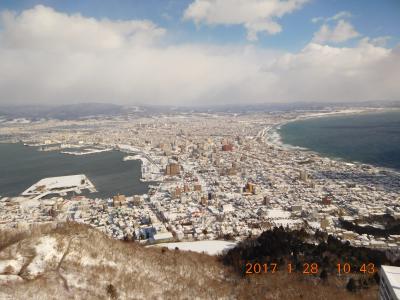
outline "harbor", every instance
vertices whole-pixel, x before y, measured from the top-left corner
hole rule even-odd
[[[3,173],[8,175],[0,177],[0,196],[18,196],[28,188],[44,178],[66,176],[80,174],[84,174],[96,188],[96,192],[91,192],[86,189],[82,191],[82,195],[90,197],[111,197],[118,193],[123,193],[127,195],[142,194],[147,193],[148,189],[148,183],[141,181],[141,176],[142,162],[138,160],[123,161],[124,153],[114,150],[106,151],[84,155],[71,155],[60,153],[60,151],[38,151],[40,145],[26,147],[21,143],[10,144],[0,143],[0,167]]]

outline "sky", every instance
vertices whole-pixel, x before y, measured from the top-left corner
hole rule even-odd
[[[122,104],[185,105],[280,103],[289,102],[327,102],[400,100],[400,0],[139,0],[117,0],[111,1],[89,0],[44,0],[0,0],[0,104],[60,104],[86,102],[102,102]]]

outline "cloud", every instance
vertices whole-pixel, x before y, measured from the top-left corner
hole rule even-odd
[[[120,21],[100,20],[61,13],[45,6],[38,6],[18,14],[3,12],[0,36],[0,104],[95,102],[108,102],[126,104],[210,104],[288,102],[301,100],[322,102],[327,101],[400,99],[400,90],[397,80],[400,76],[400,48],[388,49],[364,39],[355,47],[351,48],[330,46],[311,43],[298,53],[267,50],[253,45],[245,46],[219,46],[208,44],[167,44],[162,37],[169,34],[165,30],[146,20]]]
[[[345,18],[349,18],[353,16],[352,15],[350,12],[346,11],[342,11],[338,13],[331,17],[326,20],[329,21],[334,21]]]
[[[276,34],[282,31],[282,27],[274,20],[280,18],[287,14],[299,9],[310,0],[288,0],[284,1],[280,0],[196,0],[188,6],[184,13],[184,19],[193,21],[198,25],[203,23],[209,25],[242,25],[246,28],[248,40],[255,41],[258,37],[258,33],[263,32],[270,34]]]
[[[313,38],[313,42],[320,43],[330,42],[335,43],[339,43],[344,42],[357,37],[361,35],[353,27],[350,23],[344,20],[339,20],[335,27],[333,28],[326,24],[323,24],[319,30],[315,33]]]
[[[311,19],[312,24],[313,23],[317,23],[326,19],[322,17],[315,17]]]
[[[372,38],[370,42],[375,45],[383,47],[385,47],[387,43],[392,37],[390,36],[379,36],[381,37]]]
[[[395,80],[400,74],[400,70],[396,69],[400,67],[400,48],[390,49],[378,47],[365,41],[354,48],[342,48],[312,43],[306,46],[301,52],[294,54],[285,54],[264,68],[264,71],[273,74],[279,78],[275,83],[281,92],[280,96],[284,99],[293,99],[295,94],[301,99],[313,101],[331,101],[366,100],[389,99],[399,99],[400,93],[400,88],[395,86]]]
[[[123,21],[98,20],[91,18],[86,18],[78,14],[68,15],[54,11],[52,8],[39,5],[34,8],[23,11],[20,15],[7,11],[2,12],[0,16],[1,27],[3,28],[0,41],[3,47],[18,48],[53,49],[55,48],[69,50],[72,46],[74,50],[79,49],[114,49],[129,45],[148,43],[152,42],[165,34],[165,29],[158,27],[150,21],[143,20]]]
[[[310,20],[314,23],[316,23],[322,21],[327,22],[332,21],[336,21],[340,19],[351,18],[352,16],[352,14],[350,12],[346,11],[342,11],[338,13],[331,17],[326,18],[322,17],[315,17]]]

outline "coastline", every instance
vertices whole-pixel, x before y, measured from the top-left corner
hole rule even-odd
[[[280,147],[284,149],[297,150],[301,150],[315,152],[307,148],[283,143],[282,138],[279,132],[282,126],[291,123],[302,120],[306,120],[316,118],[320,118],[340,116],[349,115],[356,115],[364,113],[375,112],[379,111],[383,112],[391,109],[379,108],[374,109],[368,108],[363,109],[348,109],[335,111],[331,112],[321,113],[308,113],[301,115],[299,115],[294,118],[280,122],[274,125],[265,132],[272,133],[266,140],[275,146]]]
[[[364,109],[348,109],[324,113],[310,113],[302,115],[297,116],[294,118],[287,120],[275,124],[265,131],[268,132],[267,143],[274,146],[287,151],[295,151],[295,150],[307,152],[317,156],[321,158],[328,159],[337,162],[347,163],[359,165],[366,165],[375,168],[379,170],[392,171],[390,172],[400,173],[400,171],[396,169],[387,167],[370,164],[355,160],[348,160],[344,158],[335,156],[330,156],[308,148],[294,145],[288,144],[283,143],[282,138],[280,131],[281,127],[290,123],[298,121],[321,118],[325,118],[341,116],[354,115],[352,116],[371,113],[382,113],[396,111],[400,111],[400,108],[366,108]]]

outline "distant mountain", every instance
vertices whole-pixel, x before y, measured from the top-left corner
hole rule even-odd
[[[78,119],[95,116],[113,116],[121,114],[124,110],[123,106],[105,103],[84,103],[80,104],[73,104],[56,106],[44,105],[9,106],[0,106],[0,115],[10,119],[24,118],[32,120],[43,119],[52,119],[69,120]]]
[[[297,101],[299,102],[277,103],[258,103],[230,104],[201,105],[183,106],[169,106],[165,105],[151,106],[145,106],[145,111],[149,113],[165,113],[169,114],[180,113],[228,113],[243,114],[259,112],[259,113],[266,112],[273,112],[306,111],[317,111],[335,108],[338,109],[364,107],[376,107],[374,108],[387,107],[400,108],[400,101],[369,101],[355,102],[351,101],[335,102],[330,103],[324,102]]]
[[[307,102],[282,103],[246,104],[197,105],[189,106],[157,105],[142,105],[138,106],[134,105],[120,105],[105,103],[86,103],[63,105],[38,105],[0,106],[0,122],[4,119],[8,120],[19,119],[37,120],[44,119],[72,120],[79,119],[97,117],[128,116],[151,116],[159,114],[173,115],[179,113],[186,113],[188,114],[197,113],[240,114],[245,114],[257,112],[261,113],[266,112],[299,111],[303,110],[312,111],[316,111],[335,108],[376,107],[395,107],[400,108],[400,101],[379,101],[357,102],[329,103]]]

